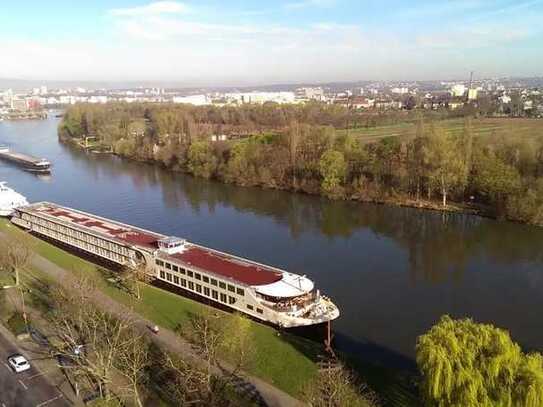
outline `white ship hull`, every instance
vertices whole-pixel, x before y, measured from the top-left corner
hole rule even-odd
[[[0,209],[0,217],[9,217],[13,214],[14,210],[15,209]]]
[[[75,249],[98,257],[121,266],[136,267],[142,266],[151,277],[170,287],[189,292],[211,302],[246,314],[256,319],[286,328],[321,324],[338,318],[340,311],[332,301],[314,288],[314,283],[306,277],[188,242],[183,239],[163,235],[73,209],[46,202],[41,202],[17,209],[11,222],[34,233],[70,246]]]
[[[8,217],[12,215],[17,208],[28,205],[28,202],[24,196],[16,192],[12,189],[7,187],[5,182],[0,182],[0,217]]]

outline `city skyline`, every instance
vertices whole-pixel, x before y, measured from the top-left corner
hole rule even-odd
[[[538,23],[543,15],[543,2],[539,0],[523,1],[507,1],[463,0],[436,4],[426,1],[413,2],[407,6],[398,1],[388,2],[386,8],[374,1],[328,0],[290,0],[258,3],[233,1],[223,4],[218,1],[101,1],[75,6],[66,1],[14,3],[4,5],[0,23],[0,54],[2,58],[0,77],[32,80],[115,81],[170,81],[186,85],[204,86],[255,85],[279,83],[373,80],[408,80],[462,78],[473,69],[479,77],[500,76],[540,76],[543,59],[539,51],[543,31]]]

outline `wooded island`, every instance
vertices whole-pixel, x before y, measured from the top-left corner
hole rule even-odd
[[[334,199],[344,199],[472,212],[527,223],[543,225],[543,119],[482,118],[474,111],[444,111],[422,112],[415,110],[372,113],[350,109],[343,106],[312,103],[301,105],[268,104],[214,107],[171,104],[138,104],[114,103],[101,105],[77,104],[68,109],[59,127],[59,139],[95,150],[110,151],[122,157],[159,163],[172,170],[185,172],[196,176],[244,186],[257,186],[317,194]]]

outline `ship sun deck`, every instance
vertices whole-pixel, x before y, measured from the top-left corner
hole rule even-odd
[[[173,254],[160,252],[156,254],[162,258],[177,262],[250,286],[265,286],[279,282],[284,274],[276,269],[223,253],[194,244],[187,243],[185,247],[181,252]],[[49,203],[43,203],[30,206],[35,213],[48,216],[72,225],[77,229],[88,231],[126,245],[132,245],[153,252],[159,249],[158,242],[168,240],[167,236],[117,222],[79,211]]]
[[[48,204],[42,204],[34,209],[36,213],[50,216],[54,218],[71,224],[77,228],[90,231],[119,242],[123,244],[142,246],[149,249],[157,249],[156,242],[164,236],[130,226],[124,224],[81,212],[47,203]]]
[[[211,250],[194,245],[188,245],[182,252],[167,256],[175,260],[200,269],[250,286],[271,284],[282,279],[282,273],[263,266],[236,258],[233,256]]]

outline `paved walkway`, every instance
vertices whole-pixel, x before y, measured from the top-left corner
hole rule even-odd
[[[93,293],[93,302],[102,309],[120,317],[128,317],[134,321],[134,326],[140,333],[148,338],[167,351],[176,353],[191,358],[197,363],[203,363],[203,360],[197,356],[189,343],[181,338],[171,330],[161,328],[160,333],[156,334],[151,333],[149,327],[155,325],[151,321],[143,318],[126,306],[114,300],[110,297],[98,290]],[[247,376],[248,382],[254,386],[269,407],[280,407],[301,406],[301,402],[281,390],[254,376]],[[72,287],[76,283],[76,279],[73,274],[59,267],[45,258],[36,254],[32,260],[32,265],[47,274],[60,284],[68,288]]]

